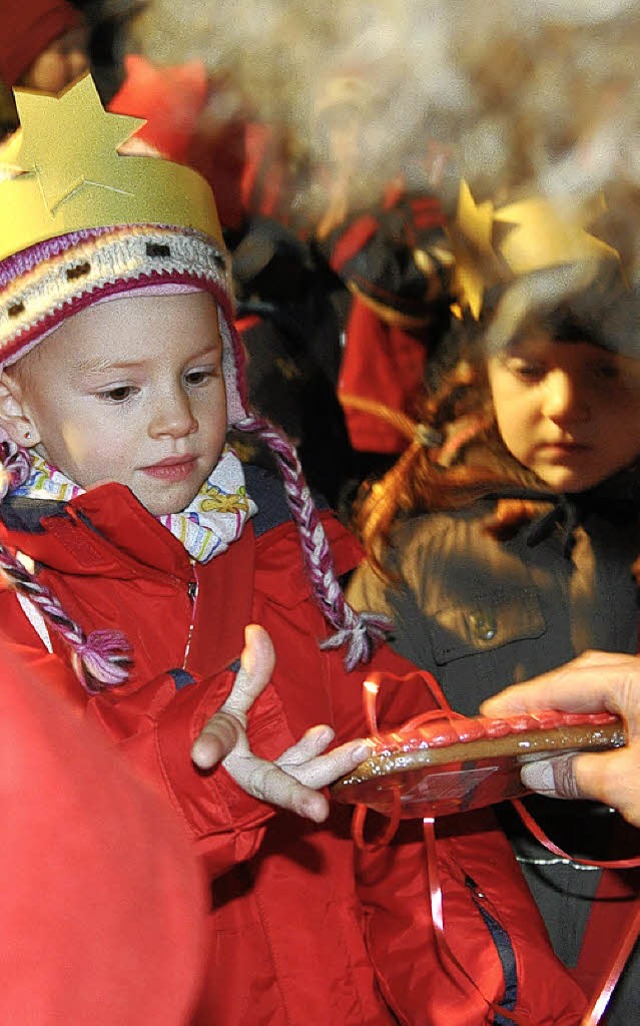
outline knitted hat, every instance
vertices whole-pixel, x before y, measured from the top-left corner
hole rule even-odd
[[[250,413],[245,396],[243,351],[233,320],[229,266],[212,194],[207,184],[193,170],[157,157],[118,155],[117,148],[141,124],[137,120],[104,112],[91,78],[87,75],[57,98],[15,91],[23,135],[20,158],[24,173],[0,182],[0,370],[39,344],[69,316],[106,299],[150,289],[162,292],[198,289],[212,294],[219,306],[228,424],[238,430],[258,433],[273,452],[279,466],[316,598],[336,634],[323,643],[325,647],[348,645],[345,660],[348,669],[370,657],[373,644],[384,636],[385,621],[366,614],[357,615],[345,602],[335,574],[327,542],[293,447],[274,427]],[[50,594],[9,553],[0,549],[0,568],[18,590],[30,598],[75,651],[79,673],[90,690],[125,680],[120,639],[98,632],[87,639]],[[24,480],[29,468],[28,453],[7,440],[0,441],[5,486],[0,495]]]

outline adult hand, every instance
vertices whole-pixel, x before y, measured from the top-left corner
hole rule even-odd
[[[556,709],[573,712],[589,712],[608,711],[620,716],[625,724],[627,739],[626,747],[606,752],[560,756],[524,766],[521,772],[522,781],[530,789],[553,797],[594,799],[614,807],[634,826],[640,827],[640,657],[602,652],[587,652],[564,666],[522,684],[512,686],[484,702],[480,709],[483,716],[502,717],[544,709]]]
[[[254,701],[269,682],[275,663],[275,657],[271,639],[265,630],[257,625],[249,625],[245,631],[245,648],[241,657],[241,667],[228,698],[217,713],[209,720],[194,743],[191,754],[194,763],[201,769],[211,769],[220,761],[236,782],[249,794],[259,799],[292,811],[318,823],[327,818],[330,804],[319,790],[350,771],[369,754],[369,746],[362,740],[351,741],[323,755],[334,737],[334,731],[326,724],[310,728],[301,739],[272,762],[259,758],[250,750],[246,735],[247,715]]]

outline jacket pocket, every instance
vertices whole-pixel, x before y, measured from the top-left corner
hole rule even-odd
[[[537,594],[534,589],[522,589],[517,591],[495,590],[472,598],[463,608],[459,605],[444,607],[434,612],[430,617],[429,628],[432,649],[436,663],[441,666],[452,660],[495,650],[513,641],[538,638],[545,632],[547,627]]]

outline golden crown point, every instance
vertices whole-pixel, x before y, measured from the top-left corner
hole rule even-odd
[[[119,154],[118,150],[145,122],[141,119],[105,112],[90,74],[86,75],[57,96],[15,89],[15,97],[21,124],[21,139],[18,152],[11,157],[23,172],[0,182],[0,260],[38,243],[79,230],[124,225],[164,225],[199,230],[224,245],[213,194],[207,182],[191,169],[156,156],[139,156]]]
[[[458,313],[468,309],[476,321],[481,313],[485,291],[498,283],[506,284],[521,276],[556,267],[571,265],[591,266],[595,269],[602,260],[621,261],[617,250],[586,230],[607,208],[602,195],[591,202],[563,211],[544,197],[533,197],[496,209],[490,201],[476,204],[467,183],[461,181],[456,216],[447,231],[449,236],[454,257],[453,291],[457,298]]]
[[[489,268],[494,269],[497,259],[492,244],[494,207],[490,201],[476,204],[468,184],[463,180],[460,185],[455,219],[446,230],[451,245],[454,261],[452,283],[452,290],[459,300],[457,306],[461,312],[468,307],[473,317],[477,320],[481,311],[484,292],[489,282],[488,277]]]
[[[619,255],[615,249],[587,231],[587,226],[607,210],[603,195],[598,195],[593,202],[564,214],[548,200],[537,197],[514,203],[500,209],[494,216],[495,222],[514,226],[499,246],[499,250],[514,274],[520,275],[564,264],[593,261],[603,258],[619,259]]]

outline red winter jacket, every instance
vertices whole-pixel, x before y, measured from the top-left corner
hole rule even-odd
[[[284,513],[280,485],[249,475],[247,484],[261,511],[231,548],[205,566],[193,567],[182,545],[145,511],[125,487],[111,484],[90,491],[33,525],[33,501],[4,502],[2,540],[37,560],[42,578],[84,628],[124,627],[134,647],[135,665],[128,684],[89,700],[71,674],[65,647],[54,638],[55,655],[48,655],[10,592],[0,593],[0,616],[14,642],[58,691],[87,706],[88,715],[108,732],[142,774],[153,780],[168,796],[211,874],[210,965],[196,1026],[393,1026],[483,1026],[495,1020],[484,999],[462,978],[444,971],[438,958],[427,901],[420,824],[406,823],[397,841],[381,853],[358,853],[350,838],[349,810],[336,804],[327,823],[317,826],[245,795],[220,766],[210,773],[197,772],[188,756],[193,738],[228,694],[248,621],[264,625],[274,642],[278,662],[271,682],[249,715],[249,739],[256,753],[272,759],[315,723],[331,722],[340,742],[364,733],[361,705],[362,668],[346,674],[340,652],[318,649],[329,630],[310,592],[295,529]],[[550,1026],[578,1024],[584,998],[550,950],[541,921],[507,845],[489,814],[446,821],[438,846],[449,944],[485,995],[522,1015],[520,1022]],[[418,685],[414,671],[404,684],[382,688],[382,726],[396,724],[441,700],[436,684]],[[339,572],[346,572],[360,558],[352,538],[330,515],[324,517]],[[385,647],[372,662],[372,669],[405,675],[412,667]]]

